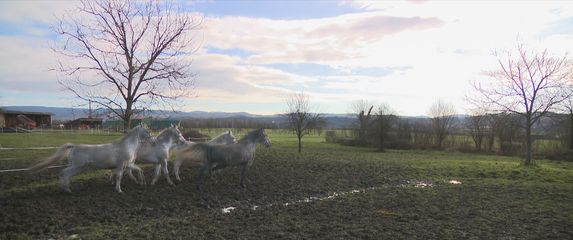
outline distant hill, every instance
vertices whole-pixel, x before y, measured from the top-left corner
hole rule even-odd
[[[272,122],[283,123],[286,121],[283,116],[277,114],[273,115],[260,115],[243,112],[210,112],[202,111],[182,112],[164,111],[153,110],[146,112],[145,116],[148,117],[180,120],[187,119],[255,119]],[[51,107],[37,106],[4,106],[3,109],[15,111],[42,112],[52,113],[52,119],[55,120],[65,121],[89,116],[88,109],[82,108]],[[354,116],[350,114],[327,114],[321,114],[322,118],[325,120],[327,128],[342,128],[349,127],[354,120]],[[103,118],[105,120],[113,118],[114,116],[101,110],[92,112],[93,117]]]
[[[221,118],[244,117],[255,118],[262,117],[266,117],[266,115],[257,115],[244,112],[234,112],[230,113],[224,112],[209,112],[203,111],[181,112],[151,110],[147,112],[145,116],[150,117],[175,119],[196,118]],[[57,120],[70,120],[83,117],[87,117],[89,114],[89,110],[84,108],[49,107],[39,106],[4,106],[3,109],[15,111],[40,112],[47,112],[53,114],[52,119]],[[108,113],[100,110],[98,111],[93,111],[91,116],[107,119],[113,117]]]

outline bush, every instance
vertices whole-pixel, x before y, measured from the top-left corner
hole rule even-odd
[[[336,143],[338,138],[337,137],[337,136],[335,131],[329,130],[330,131],[326,131],[325,136],[325,141],[328,143]]]
[[[183,133],[182,134],[185,139],[190,140],[196,142],[202,142],[210,139],[210,136],[203,134],[196,130],[190,130]]]
[[[548,153],[544,156],[548,159],[553,160],[570,161],[573,161],[573,151],[569,150],[567,151],[555,151],[551,153]]]

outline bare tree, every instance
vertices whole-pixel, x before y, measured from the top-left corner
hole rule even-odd
[[[561,105],[561,110],[566,116],[566,120],[565,118],[564,124],[566,127],[567,148],[569,151],[573,151],[573,94],[571,94],[568,99],[564,100],[560,105]],[[570,90],[573,91],[573,89]]]
[[[173,109],[176,105],[175,100],[185,96],[189,96],[192,90],[194,76],[188,70],[190,63],[188,56],[193,50],[191,33],[198,28],[202,20],[176,9],[175,6],[163,1],[109,0],[100,0],[94,1],[82,0],[77,10],[62,17],[55,29],[62,39],[52,49],[60,56],[58,69],[66,78],[59,83],[80,99],[94,103],[108,109],[124,121],[124,128],[129,129],[133,115],[153,106],[169,107]]]
[[[352,113],[357,114],[357,124],[356,128],[357,136],[358,143],[361,145],[365,145],[367,140],[366,141],[367,135],[368,127],[371,121],[371,113],[374,107],[374,106],[366,100],[358,100],[354,102],[350,106]]]
[[[487,136],[490,126],[490,119],[491,117],[484,108],[474,109],[471,113],[471,115],[466,118],[465,121],[466,126],[469,131],[473,141],[474,141],[475,147],[477,151],[481,151],[485,140],[486,140]]]
[[[494,55],[498,60],[499,69],[487,72],[489,78],[473,84],[478,96],[472,98],[474,102],[490,108],[495,111],[502,112],[510,112],[523,117],[522,126],[525,130],[526,146],[525,165],[533,165],[532,150],[533,139],[531,130],[533,125],[557,105],[570,97],[572,92],[566,90],[571,88],[570,73],[570,64],[566,57],[555,57],[549,54],[547,50],[539,51],[529,50],[522,44],[517,44],[516,51],[495,52]]]
[[[499,153],[506,154],[514,154],[518,150],[522,148],[521,144],[517,141],[522,134],[519,121],[519,117],[515,114],[509,113],[500,113],[491,116],[491,126],[492,134],[497,138],[499,147],[498,149]]]
[[[376,135],[378,136],[378,151],[383,152],[385,151],[385,145],[387,141],[389,131],[391,130],[393,124],[397,119],[394,111],[387,104],[383,103],[377,107],[376,114],[374,119]]]
[[[431,118],[432,126],[431,126],[434,137],[435,142],[440,150],[441,149],[444,141],[450,133],[452,127],[456,118],[456,111],[454,106],[445,102],[441,100],[438,100],[431,106],[428,113]]]
[[[301,153],[302,151],[302,138],[310,131],[308,131],[317,121],[320,117],[319,114],[313,113],[310,112],[310,104],[309,97],[303,93],[295,93],[286,98],[287,110],[283,115],[287,118],[288,127],[296,134],[298,141],[298,152]]]

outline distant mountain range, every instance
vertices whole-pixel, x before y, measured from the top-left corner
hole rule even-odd
[[[145,113],[145,117],[169,118],[173,119],[196,118],[219,118],[242,117],[252,118],[265,117],[267,115],[257,115],[244,112],[234,112],[230,113],[226,112],[209,112],[203,111],[181,112],[166,111],[150,110]],[[89,116],[89,110],[85,108],[50,107],[38,106],[3,106],[2,109],[13,111],[38,112],[52,113],[52,119],[57,120],[70,120]],[[92,116],[95,117],[107,119],[112,117],[112,115],[105,111],[99,110],[92,111]]]
[[[254,119],[263,121],[282,123],[286,122],[285,118],[279,114],[269,115],[260,115],[243,112],[218,112],[196,111],[187,112],[175,111],[148,110],[142,117],[150,117],[160,119],[172,119],[176,120],[193,119]],[[35,106],[3,106],[2,109],[13,111],[53,113],[52,119],[58,121],[66,121],[81,118],[89,117],[89,110],[85,108],[53,107]],[[321,113],[321,117],[326,122],[325,127],[330,128],[348,128],[355,122],[356,116],[352,114],[341,114]],[[114,119],[118,118],[107,111],[99,110],[94,110],[91,117],[102,118],[105,120]],[[413,122],[424,121],[428,121],[428,116],[399,116],[403,119],[408,119]],[[460,114],[456,116],[458,120],[463,120],[467,115]],[[462,124],[461,121],[456,124]]]
[[[243,112],[210,112],[202,111],[180,112],[152,110],[145,112],[144,117],[150,117],[162,119],[173,119],[177,120],[192,119],[255,119],[267,122],[272,122],[283,123],[287,120],[282,116],[278,114],[272,115],[260,115]],[[89,116],[89,110],[84,108],[51,107],[37,106],[2,106],[1,109],[12,111],[35,112],[53,113],[52,119],[58,121],[64,121],[87,117]],[[321,113],[321,117],[325,122],[325,128],[348,128],[355,122],[356,118],[354,114],[337,114]],[[539,131],[543,131],[551,126],[555,124],[551,114],[543,118],[533,128]],[[116,119],[115,116],[107,112],[99,110],[100,111],[92,111],[92,116],[106,120],[111,119]],[[412,122],[427,121],[430,119],[425,116],[400,116],[400,118],[409,120]],[[461,114],[455,116],[459,120],[463,120],[468,116]],[[463,121],[458,121],[456,124],[458,128],[463,128]]]
[[[278,114],[272,115],[260,115],[243,112],[211,112],[201,111],[181,112],[150,110],[145,112],[145,117],[161,118],[168,119],[244,119],[248,118],[269,121],[283,122],[285,121],[284,117]],[[0,108],[11,111],[36,112],[51,113],[53,120],[65,121],[80,118],[84,118],[89,116],[89,110],[84,108],[51,107],[37,106],[4,106]],[[350,114],[321,114],[328,127],[339,128],[348,127],[354,120],[354,116]],[[105,120],[115,118],[115,116],[106,111],[98,110],[94,110],[92,113],[92,117],[102,118]]]

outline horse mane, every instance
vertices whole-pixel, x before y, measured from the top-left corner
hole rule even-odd
[[[227,132],[224,132],[212,138],[212,139],[216,139],[223,136],[227,134],[229,134],[228,130]]]
[[[146,127],[143,125],[139,125],[131,129],[125,134],[120,138],[113,141],[111,142],[113,143],[120,142],[126,139],[126,138],[139,131],[148,131]]]
[[[248,140],[253,140],[260,136],[263,132],[263,128],[261,128],[250,132],[245,136],[238,141],[240,143],[244,142]]]

